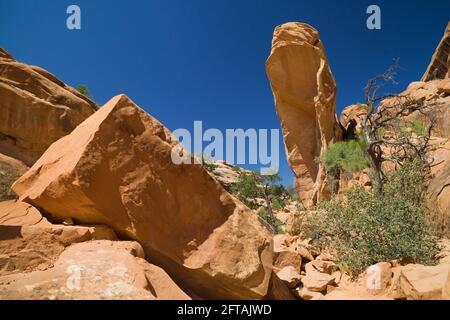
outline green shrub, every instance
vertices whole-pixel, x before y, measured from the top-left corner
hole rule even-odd
[[[287,201],[279,196],[271,194],[269,197],[272,207],[272,209],[276,210],[280,210],[286,206],[287,205]]]
[[[275,218],[272,219],[268,211],[280,210],[284,208],[288,203],[292,201],[296,193],[292,188],[287,188],[278,182],[282,181],[278,174],[266,175],[262,175],[257,172],[240,171],[239,174],[238,181],[232,186],[231,191],[236,196],[246,205],[253,210],[258,210],[265,213],[259,216],[261,217],[271,225],[276,233],[282,232],[281,231],[282,222]],[[265,202],[265,208],[261,208],[262,206],[261,202]]]
[[[241,201],[251,209],[255,210],[259,207],[255,199],[262,198],[262,186],[258,186],[254,176],[252,173],[242,172],[239,175],[238,180],[231,188],[233,194],[235,194],[238,198]]]
[[[358,274],[374,263],[399,259],[411,259],[418,263],[433,264],[438,247],[431,220],[424,204],[420,170],[421,166],[416,163],[408,163],[402,168],[388,177],[382,195],[376,195],[365,190],[361,187],[356,187],[350,190],[342,197],[336,196],[328,202],[323,202],[320,206],[318,212],[307,219],[306,226],[307,236],[311,238],[316,244],[327,247],[335,252],[340,266],[354,276]]]
[[[16,198],[16,195],[12,192],[11,187],[12,184],[20,177],[20,173],[12,166],[6,163],[2,162],[0,162],[0,201],[10,200]]]
[[[83,84],[79,84],[75,89],[80,93],[85,96],[89,98],[92,98],[90,94],[90,92],[87,86]]]
[[[360,171],[367,167],[369,163],[367,157],[365,156],[363,142],[359,139],[354,139],[350,140],[337,142],[331,145],[318,157],[317,161],[323,163],[327,172],[331,174],[335,174],[341,172],[352,172],[352,173]]]
[[[416,120],[414,121],[412,121],[409,126],[414,133],[418,136],[425,136],[426,132],[425,133],[425,129],[423,126],[420,122],[421,121]]]
[[[275,217],[273,221],[268,213],[267,209],[263,208],[261,209],[259,209],[258,212],[259,217],[268,223],[272,226],[276,234],[280,234],[284,232],[283,227],[284,225],[280,220]]]

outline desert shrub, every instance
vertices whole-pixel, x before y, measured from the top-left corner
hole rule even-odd
[[[274,230],[274,231],[276,234],[280,234],[284,232],[283,228],[284,224],[278,219],[275,217],[272,219],[268,213],[267,209],[263,208],[262,208],[258,210],[258,216],[265,221],[271,225]]]
[[[280,210],[284,208],[287,204],[286,200],[277,195],[272,195],[272,193],[269,197],[272,207],[275,210]]]
[[[12,166],[6,163],[2,162],[0,162],[0,201],[10,200],[16,198],[16,195],[12,192],[11,187],[12,184],[20,177],[20,173]]]
[[[340,172],[357,172],[362,170],[368,166],[368,160],[364,152],[364,146],[362,140],[358,138],[350,140],[336,142],[336,143],[329,146],[316,160],[318,162],[322,162],[328,174],[336,174]]]
[[[417,120],[413,121],[412,121],[409,126],[414,133],[418,136],[425,136],[426,134],[424,126],[420,123],[421,122]]]
[[[407,164],[387,178],[383,193],[379,195],[369,192],[358,186],[351,189],[342,196],[336,196],[329,201],[321,204],[317,213],[307,218],[306,229],[307,235],[317,244],[327,247],[335,252],[340,266],[354,276],[358,274],[374,263],[399,259],[410,259],[416,262],[426,264],[433,264],[435,255],[438,251],[437,241],[433,231],[431,219],[424,204],[423,191],[419,163],[412,162]]]

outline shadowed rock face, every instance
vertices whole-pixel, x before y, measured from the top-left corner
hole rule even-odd
[[[44,210],[54,218],[62,221],[67,218],[83,223],[105,224],[111,227],[120,235],[140,241],[151,261],[155,261],[183,285],[191,289],[201,297],[214,298],[261,298],[266,295],[272,270],[272,236],[255,214],[224,190],[220,184],[200,165],[175,165],[171,159],[172,148],[179,143],[164,126],[137,106],[123,94],[115,97],[80,125],[69,135],[52,144],[35,165],[13,185],[13,189],[24,201]]]
[[[315,158],[331,143],[340,139],[342,134],[336,115],[335,105],[336,91],[336,85],[327,60],[318,32],[312,27],[303,23],[286,23],[276,28],[273,36],[271,53],[266,63],[266,70],[274,95],[276,110],[281,123],[288,161],[295,175],[295,184],[300,193],[300,197],[305,206],[312,207],[320,198],[328,193],[325,173],[323,167],[315,162]]]
[[[341,113],[340,122],[343,128],[344,132],[344,139],[352,139],[356,138],[357,132],[361,130],[361,124],[364,118],[367,114],[367,108],[363,105],[359,104],[356,104],[345,107]]]
[[[68,134],[79,124],[97,110],[96,104],[59,80],[49,72],[41,68],[21,63],[13,59],[7,52],[0,48],[0,149],[1,153],[19,160],[30,166],[34,163],[53,142]]]
[[[450,78],[450,22],[449,22],[445,31],[444,35],[439,44],[425,73],[422,78],[422,81],[427,81],[441,79]]]

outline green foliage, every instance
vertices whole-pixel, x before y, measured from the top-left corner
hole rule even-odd
[[[382,195],[377,195],[366,191],[361,187],[356,187],[348,191],[344,197],[335,197],[329,201],[322,203],[317,213],[307,219],[307,234],[315,243],[327,247],[336,253],[339,258],[338,263],[345,270],[355,276],[374,263],[399,259],[411,259],[419,263],[428,264],[433,264],[435,255],[439,251],[431,220],[424,204],[420,170],[421,166],[417,163],[408,163],[399,170],[388,177]]]
[[[288,194],[291,201],[300,201],[299,194],[296,189],[292,186],[288,186],[286,189],[287,194]]]
[[[423,136],[426,134],[425,131],[425,130],[421,122],[417,120],[410,122],[409,126],[414,133],[418,136]]]
[[[357,172],[362,170],[368,166],[368,160],[364,152],[364,146],[361,139],[352,139],[354,140],[341,141],[329,146],[318,158],[316,161],[323,163],[327,172],[331,174],[335,174],[339,172]]]
[[[413,133],[417,136],[424,136],[425,134],[425,130],[423,126],[420,121],[415,120],[415,121],[410,122],[404,127],[403,127],[398,130],[398,136],[402,138],[410,138],[412,137]]]
[[[280,210],[286,206],[287,204],[287,203],[286,199],[281,197],[281,196],[274,194],[270,194],[269,197],[272,207],[272,209],[276,210]]]
[[[237,183],[232,186],[232,192],[237,195],[240,200],[250,208],[254,210],[258,208],[257,204],[256,199],[263,197],[263,191],[261,183],[258,186],[258,177],[257,173],[241,172],[238,179]]]
[[[11,187],[11,186],[20,176],[19,172],[10,165],[6,163],[0,162],[0,201],[10,200],[16,198],[16,195],[12,192]]]
[[[263,208],[258,211],[258,213],[259,217],[270,224],[273,228],[276,234],[280,234],[283,233],[283,223],[278,219],[276,218],[275,217],[273,221],[268,213],[267,209]]]
[[[76,90],[85,96],[89,98],[92,98],[88,89],[86,85],[82,84],[79,84],[76,88]]]
[[[398,136],[401,138],[410,138],[412,135],[411,131],[410,131],[406,128],[400,128],[398,131]]]
[[[231,167],[233,171],[238,172],[242,171],[240,170],[242,169],[238,166],[234,165],[231,166],[233,167]]]
[[[385,127],[379,127],[376,132],[377,132],[376,135],[378,139],[383,138],[387,130]]]
[[[212,159],[210,155],[206,154],[199,153],[199,154],[194,155],[198,162],[200,162],[205,169],[210,172],[213,172],[218,166],[219,165],[215,164],[214,159]]]
[[[277,233],[281,231],[280,226],[281,222],[277,219],[272,220],[266,209],[258,209],[262,206],[258,203],[262,200],[265,200],[265,193],[266,193],[268,200],[267,206],[270,206],[272,210],[279,210],[285,207],[288,203],[288,202],[293,200],[292,195],[296,193],[294,189],[288,191],[288,189],[278,182],[282,181],[278,174],[262,175],[256,172],[241,171],[237,182],[232,186],[231,191],[245,204],[251,209],[266,212],[261,217],[271,225]]]
[[[368,105],[363,103],[358,103],[356,104],[363,108],[367,111],[368,111]]]

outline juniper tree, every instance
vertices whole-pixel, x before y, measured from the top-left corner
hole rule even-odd
[[[367,113],[363,118],[361,124],[361,131],[364,142],[364,151],[367,156],[371,170],[373,187],[376,193],[382,193],[386,173],[382,163],[389,162],[397,169],[410,162],[419,159],[425,170],[428,165],[427,152],[430,146],[431,131],[435,123],[435,117],[433,111],[437,104],[435,101],[426,103],[422,100],[418,100],[408,95],[380,95],[380,89],[387,84],[395,84],[396,71],[399,66],[396,59],[394,64],[388,68],[385,72],[370,79],[365,88],[365,99],[367,107]],[[414,112],[420,114],[421,121],[407,119]]]

